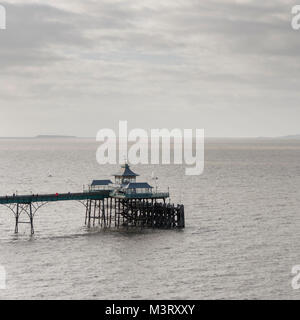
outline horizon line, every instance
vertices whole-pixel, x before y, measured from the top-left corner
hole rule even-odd
[[[24,136],[0,136],[0,139],[53,139],[95,139],[96,137],[97,136],[91,137],[93,136],[86,136],[64,135],[60,135],[50,134],[48,135]],[[276,136],[205,136],[205,138],[214,139],[280,139],[285,138],[296,139],[300,139],[300,134],[292,134],[294,135],[288,134],[290,135]],[[118,135],[117,138],[119,138]]]

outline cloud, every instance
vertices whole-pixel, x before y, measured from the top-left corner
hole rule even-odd
[[[7,27],[6,31],[1,33],[0,38],[0,68],[4,68],[21,65],[30,66],[30,65],[39,66],[54,62],[58,60],[64,59],[64,55],[59,53],[59,49],[63,47],[86,47],[92,44],[88,38],[83,35],[80,25],[76,25],[76,14],[58,9],[49,5],[35,4],[14,4],[4,3],[7,13]]]
[[[294,107],[299,95],[297,87],[300,79],[299,57],[300,49],[299,34],[290,27],[292,1],[284,0],[255,1],[213,0],[207,1],[185,0],[172,1],[138,0],[121,1],[63,0],[37,0],[33,2],[22,0],[13,0],[5,2],[8,18],[8,29],[0,34],[0,80],[3,84],[0,88],[0,107],[8,116],[12,111],[21,114],[38,116],[41,122],[58,132],[65,130],[71,110],[73,125],[70,134],[93,135],[99,128],[124,117],[141,126],[191,126],[200,126],[206,128],[210,135],[234,135],[231,130],[236,127],[236,135],[254,134],[255,126],[247,120],[247,115],[254,115],[253,119],[261,117],[261,110],[266,110],[275,116],[270,110],[280,110],[272,125],[272,116],[266,123],[265,132],[258,132],[257,135],[271,134],[278,120],[299,115]],[[27,131],[38,135],[40,129],[28,126]],[[50,119],[60,118],[57,122],[47,122],[45,112]],[[11,127],[2,125],[2,135]],[[82,111],[84,110],[86,123],[82,123]],[[227,122],[221,120],[226,116]]]

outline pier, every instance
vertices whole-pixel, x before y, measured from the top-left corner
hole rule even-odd
[[[15,233],[18,233],[19,224],[30,224],[31,234],[34,234],[34,219],[35,215],[39,209],[48,203],[52,202],[69,201],[78,201],[85,207],[85,218],[84,223],[88,228],[98,226],[102,228],[119,228],[123,227],[128,228],[132,227],[145,228],[159,228],[168,229],[185,227],[184,206],[180,204],[176,205],[168,203],[166,201],[169,197],[169,192],[160,192],[154,191],[152,186],[145,182],[136,182],[137,175],[130,169],[128,164],[125,164],[119,173],[115,174],[115,182],[108,180],[95,180],[89,185],[88,189],[80,193],[68,193],[17,195],[0,197],[0,205],[6,206],[15,215]]]

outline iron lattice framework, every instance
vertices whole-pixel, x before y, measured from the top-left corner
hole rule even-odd
[[[30,224],[31,230],[31,234],[34,234],[34,223],[33,225],[34,217],[35,215],[38,210],[39,209],[47,204],[49,202],[45,202],[37,203],[39,202],[34,203],[30,202],[31,203],[19,203],[3,204],[12,211],[15,217],[15,233],[18,233],[18,228],[19,224]],[[29,219],[29,221],[20,221],[20,217],[22,213],[27,215]]]

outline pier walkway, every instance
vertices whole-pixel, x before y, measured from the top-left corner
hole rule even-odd
[[[67,201],[71,201],[78,200],[76,201],[85,200],[102,200],[109,197],[110,190],[100,190],[102,191],[93,192],[71,193],[67,193],[45,194],[40,194],[22,195],[4,196],[0,197],[0,204],[27,204],[41,202],[46,202]]]

